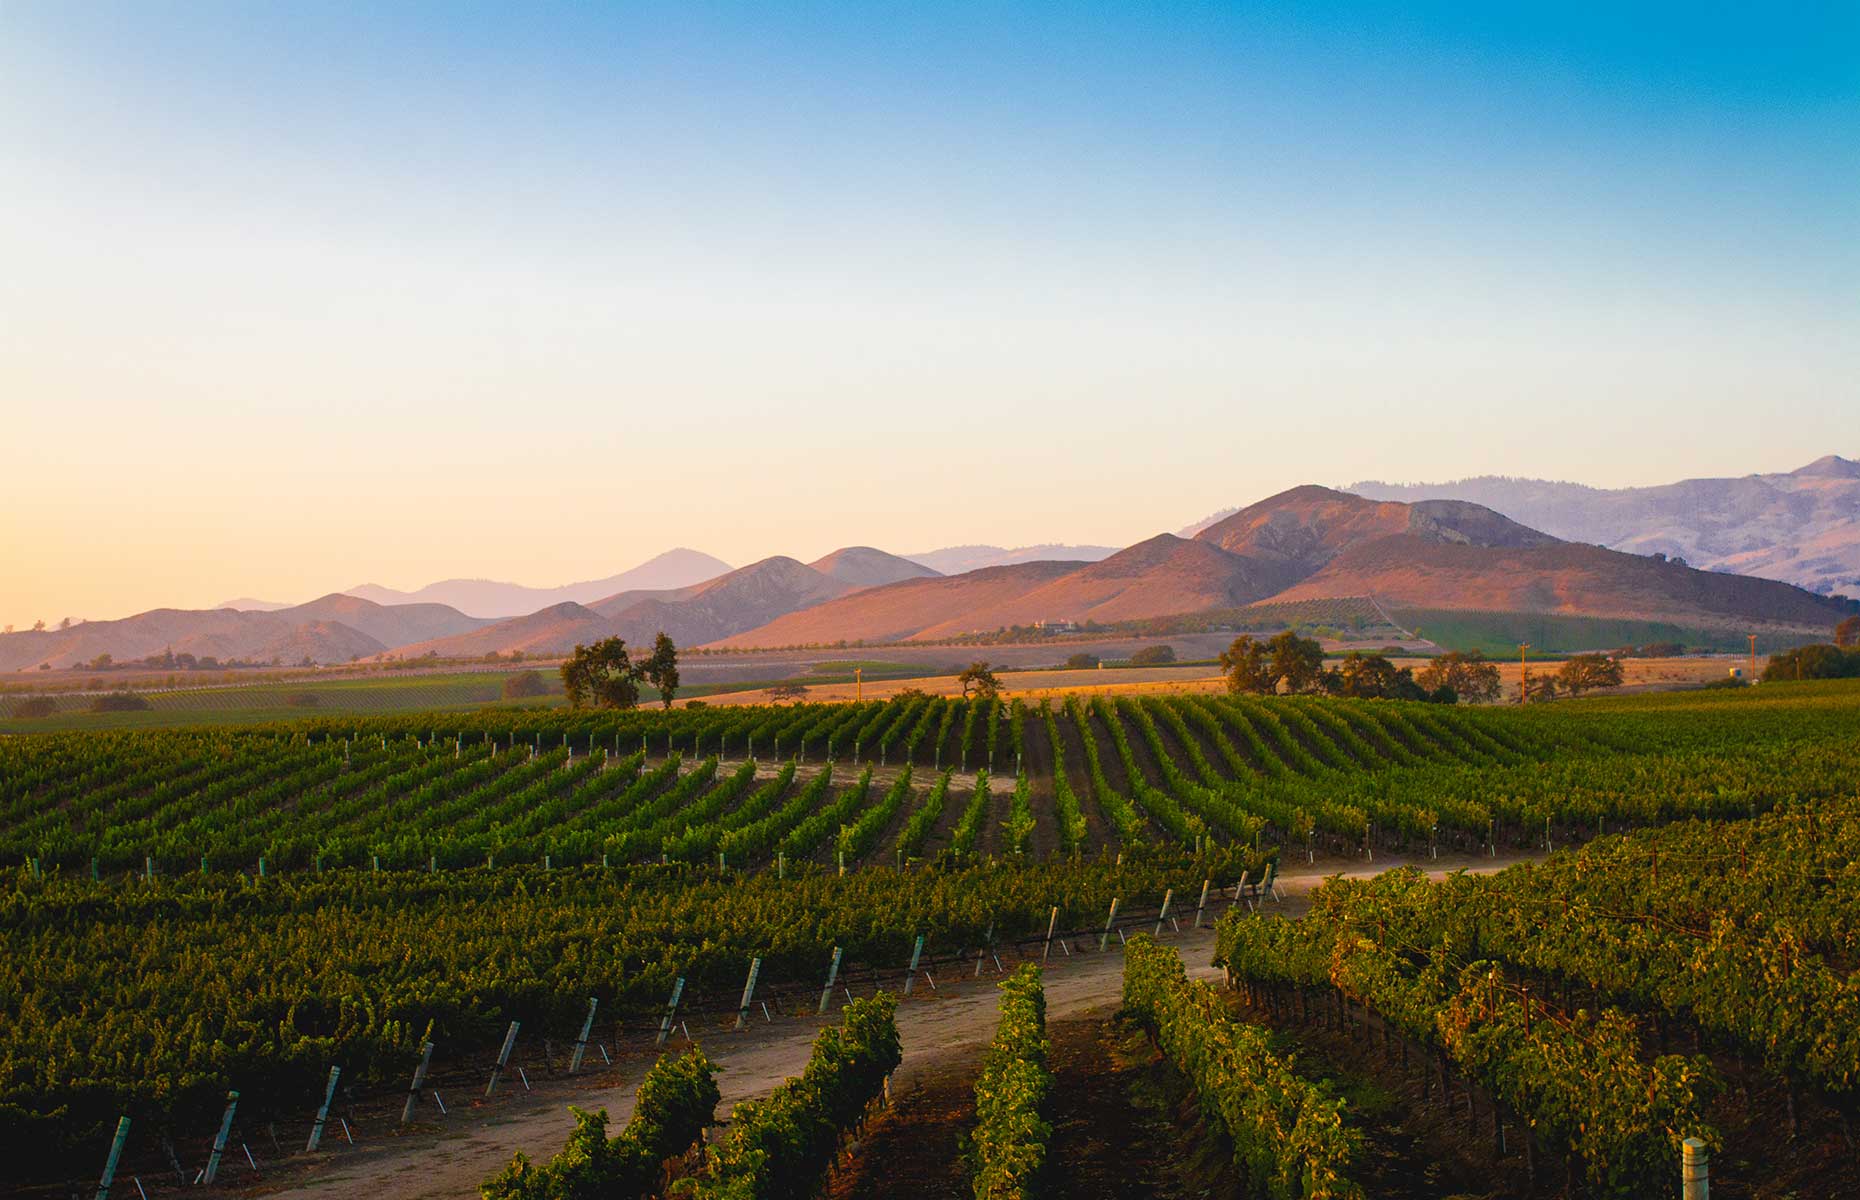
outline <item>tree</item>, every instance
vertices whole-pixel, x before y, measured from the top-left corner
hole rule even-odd
[[[981,700],[990,700],[997,699],[1003,689],[996,675],[987,661],[977,661],[957,675],[957,680],[962,686],[964,699],[970,697],[972,691],[975,698]]]
[[[1165,644],[1140,648],[1130,658],[1130,665],[1140,667],[1173,664],[1176,660],[1176,654],[1172,646]]]
[[[46,623],[42,618],[34,621],[32,628],[34,632],[43,632],[46,627]]]
[[[1407,668],[1398,668],[1384,655],[1350,652],[1334,671],[1327,673],[1325,680],[1328,689],[1339,695],[1364,699],[1426,699],[1426,694]]]
[[[0,632],[9,635],[15,632],[15,626],[11,623],[7,623]]]
[[[56,700],[48,696],[27,698],[17,706],[13,716],[24,718],[40,718],[52,716],[57,712]]]
[[[1099,657],[1089,653],[1076,653],[1067,658],[1063,666],[1068,669],[1089,669],[1098,667],[1100,663]]]
[[[1219,662],[1230,691],[1236,694],[1269,694],[1276,689],[1276,679],[1269,668],[1266,646],[1249,635],[1240,635],[1219,655]]]
[[[1835,629],[1835,645],[1840,648],[1852,648],[1860,646],[1860,616],[1849,616],[1840,622]]]
[[[1561,690],[1572,696],[1577,696],[1585,691],[1620,686],[1623,680],[1622,666],[1619,660],[1603,654],[1590,653],[1574,655],[1563,662],[1556,675],[1557,684]]]
[[[810,689],[804,684],[796,682],[782,682],[765,689],[767,695],[774,701],[791,700],[798,702],[809,693]]]
[[[506,677],[502,685],[501,694],[504,699],[523,699],[543,696],[547,694],[548,689],[540,673],[534,670],[528,670]]]
[[[664,708],[669,709],[678,688],[680,680],[677,665],[677,648],[668,635],[661,631],[656,636],[651,654],[638,665],[637,672],[638,676],[651,683],[658,692]]]
[[[62,619],[59,625],[59,630],[68,630],[72,624],[72,618],[67,616]]]
[[[1524,695],[1525,701],[1533,703],[1554,700],[1557,694],[1557,682],[1555,677],[1545,672],[1541,672],[1530,676]]]
[[[1455,696],[1473,703],[1490,702],[1497,699],[1500,692],[1500,674],[1497,665],[1488,661],[1480,650],[1467,651],[1452,651],[1435,658],[1414,675],[1417,684],[1430,692],[1438,692],[1442,688],[1451,689]]]
[[[624,639],[610,636],[590,646],[577,645],[571,656],[562,663],[560,670],[565,691],[571,708],[587,707],[629,709],[638,704],[638,675],[631,661]]]
[[[1804,646],[1774,655],[1768,660],[1762,676],[1764,682],[1821,679],[1852,678],[1860,675],[1860,648],[1848,649],[1823,643]]]
[[[1267,649],[1270,655],[1270,670],[1276,684],[1282,683],[1287,691],[1293,693],[1308,692],[1318,687],[1322,679],[1324,658],[1321,644],[1315,640],[1300,638],[1293,630],[1285,630],[1267,643]]]

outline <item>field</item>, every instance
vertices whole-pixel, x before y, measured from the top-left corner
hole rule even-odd
[[[964,1096],[994,1025],[990,980],[1017,960],[1047,960],[1048,984],[1069,1008],[1051,1063],[1081,1087],[1116,1085],[1055,1136],[1076,1152],[1065,1179],[1095,1160],[1081,1127],[1109,1137],[1127,1087],[1202,1103],[1174,1109],[1129,1095],[1150,1128],[1172,1127],[1193,1153],[1131,1195],[1254,1186],[1319,1145],[1345,1196],[1446,1194],[1398,1187],[1399,1167],[1433,1155],[1495,1196],[1568,1180],[1584,1195],[1646,1195],[1678,1174],[1675,1129],[1718,1148],[1720,1194],[1750,1194],[1760,1172],[1839,1153],[1860,1075],[1851,884],[1860,687],[1808,683],[1486,708],[1151,691],[574,713],[561,708],[309,716],[278,724],[0,738],[0,939],[0,1151],[37,1187],[96,1177],[120,1115],[132,1121],[123,1168],[151,1193],[185,1184],[207,1159],[229,1087],[239,1091],[238,1138],[288,1188],[326,1169],[371,1192],[417,1170],[392,1150],[408,1080],[431,1043],[428,1082],[457,1110],[477,1091],[515,1021],[522,1094],[549,1097],[547,1109],[464,1108],[510,1119],[428,1194],[467,1195],[516,1148],[546,1161],[567,1137],[560,1102],[607,1104],[622,1121],[679,979],[675,1034],[740,1064],[726,1096],[752,1100],[801,1067],[823,1000],[915,990],[900,1013],[905,1071],[948,1103],[897,1106],[827,1185],[855,1194],[959,1194],[959,1159],[891,1172],[882,1156],[974,1121]],[[335,1065],[336,1112],[362,1147],[288,1156]],[[1270,863],[1283,882],[1278,904],[1223,902],[1219,945],[1199,920],[1205,889],[1258,879]],[[1262,1104],[1336,1113],[1339,1133],[1274,1141]],[[423,1093],[409,1147],[450,1126]],[[1480,1114],[1463,1129],[1432,1111],[1439,1089]],[[1544,862],[1482,878],[1439,879],[1444,865],[1487,871],[1522,857]],[[1003,1053],[1042,1059],[1023,1011]],[[1754,1112],[1773,1101],[1789,1113],[1793,1150]],[[600,1067],[568,1067],[585,1022]],[[1116,955],[1138,933],[1163,935],[1164,950]],[[697,1182],[733,1168],[727,1138]],[[1403,861],[1436,871],[1376,878]],[[1793,1175],[1797,1195],[1837,1195]],[[1033,1088],[1028,1105],[1073,1104]],[[1554,1063],[1591,1063],[1580,1081]]]

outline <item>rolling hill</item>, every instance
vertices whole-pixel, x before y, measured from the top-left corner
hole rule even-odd
[[[1593,543],[1636,554],[1679,556],[1692,566],[1785,581],[1816,592],[1860,595],[1860,462],[1830,454],[1793,471],[1728,478],[1698,478],[1652,487],[1602,489],[1571,483],[1486,476],[1439,484],[1392,484],[1370,481],[1351,485],[1350,491],[1370,498],[1407,501],[1435,498],[1474,501],[1565,540]]]
[[[699,551],[677,548],[663,553],[627,571],[606,578],[548,588],[540,588],[483,579],[447,579],[408,593],[370,583],[348,589],[347,594],[391,606],[426,602],[443,604],[477,617],[492,619],[525,615],[566,602],[588,604],[623,591],[677,589],[712,579],[731,570],[727,563]]]
[[[27,670],[44,663],[55,669],[91,662],[105,653],[121,663],[169,651],[229,660],[336,663],[377,654],[393,646],[420,639],[461,634],[485,623],[440,605],[384,606],[343,594],[332,594],[308,603],[274,611],[156,609],[119,620],[86,622],[64,629],[0,635],[0,670]]]
[[[1416,607],[1589,615],[1691,623],[1708,627],[1828,629],[1845,606],[1780,582],[1700,571],[1675,563],[1557,539],[1477,504],[1457,500],[1379,501],[1308,484],[1232,512],[1188,539],[1162,534],[1096,563],[1045,563],[989,569],[933,580],[909,580],[853,593],[722,640],[729,647],[941,639],[1039,621],[1111,622],[1193,614],[1263,602],[1370,597]]]

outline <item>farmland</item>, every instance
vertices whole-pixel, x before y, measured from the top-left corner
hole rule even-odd
[[[510,1021],[521,1025],[525,1081],[567,1080],[562,1055],[593,1007],[599,1049],[648,1057],[675,981],[684,980],[677,1016],[696,1037],[735,1024],[749,964],[757,1019],[812,1014],[829,961],[860,994],[898,991],[911,975],[979,974],[986,960],[1088,956],[1181,917],[1203,886],[1282,872],[1295,899],[1324,871],[1370,873],[1388,863],[1487,865],[1550,855],[1543,866],[1461,884],[1398,876],[1318,887],[1309,919],[1280,922],[1227,902],[1218,955],[1238,991],[1184,992],[1149,958],[1138,988],[1163,1069],[1205,1090],[1244,1086],[1197,1049],[1196,1023],[1243,1019],[1324,1052],[1328,1039],[1372,1029],[1387,1053],[1445,1056],[1442,1076],[1504,1121],[1535,1123],[1542,1150],[1599,1195],[1672,1165],[1660,1131],[1683,1118],[1719,1146],[1750,1136],[1703,1068],[1667,1063],[1629,1035],[1713,1047],[1744,1093],[1782,1087],[1803,1137],[1841,1127],[1857,1076],[1842,1024],[1815,1025],[1850,1002],[1836,964],[1852,960],[1846,819],[1860,772],[1860,688],[1834,683],[1624,697],[1509,708],[1186,694],[1082,694],[1028,701],[919,696],[879,701],[575,713],[561,708],[306,717],[276,724],[0,738],[0,859],[6,866],[0,1109],[5,1151],[48,1182],[94,1172],[119,1115],[131,1116],[138,1178],[175,1180],[168,1155],[198,1165],[229,1088],[239,1089],[242,1130],[301,1119],[333,1063],[342,1066],[344,1111],[358,1118],[401,1088],[431,1042],[448,1091],[488,1063]],[[1609,1109],[1631,1140],[1604,1146],[1556,1123],[1568,1105],[1619,1101],[1559,1099],[1540,1059],[1497,1058],[1478,1031],[1530,1020],[1467,983],[1473,963],[1490,963],[1513,999],[1525,988],[1567,1051],[1621,1063],[1612,1095],[1671,1088],[1666,1108]],[[1243,1062],[1287,1096],[1302,1095],[1296,1055],[1235,1033]],[[1338,958],[1341,931],[1373,929],[1378,943],[1416,948],[1393,960]],[[1716,984],[1692,986],[1682,965],[1694,931],[1707,936]],[[1224,1137],[1279,1155],[1241,1104]],[[1365,1174],[1348,1135],[1324,1152],[1338,1181]],[[1610,880],[1656,860],[1659,886],[1616,888]],[[1730,880],[1757,877],[1775,905],[1758,910]],[[1011,1053],[1037,1054],[1022,1010]]]

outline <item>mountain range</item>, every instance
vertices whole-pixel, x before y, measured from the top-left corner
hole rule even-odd
[[[1392,607],[1608,617],[1721,630],[1825,631],[1852,605],[1764,574],[1806,570],[1826,592],[1853,585],[1846,563],[1860,564],[1860,465],[1832,455],[1791,473],[1616,491],[1488,478],[1441,486],[1364,484],[1352,493],[1309,484],[1111,553],[1100,547],[959,547],[906,558],[869,547],[847,547],[809,563],[777,555],[734,569],[695,551],[676,549],[622,574],[554,589],[452,579],[407,594],[373,586],[289,606],[156,611],[53,630],[0,635],[0,671],[87,664],[103,653],[120,662],[171,651],[228,660],[336,663],[378,657],[482,658],[493,653],[553,654],[608,635],[643,644],[662,630],[682,646],[740,648],[942,639],[1040,622],[1135,621],[1230,610],[1258,603],[1366,598]],[[1414,494],[1431,490],[1474,492],[1494,501]]]

